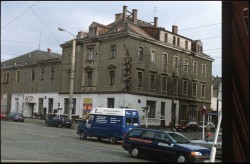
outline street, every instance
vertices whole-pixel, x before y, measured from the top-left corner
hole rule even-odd
[[[65,128],[50,127],[46,127],[43,120],[35,120],[32,122],[23,122],[25,123],[13,122],[1,121],[1,162],[151,162],[156,160],[145,157],[138,159],[131,158],[130,154],[123,150],[121,141],[115,145],[110,144],[107,140],[99,141],[95,138],[88,138],[88,140],[80,140],[78,135],[76,133],[76,129],[72,128],[71,129]],[[198,139],[202,137],[202,132],[195,133],[189,132],[191,133],[182,133],[189,139],[197,138]]]
[[[100,142],[95,138],[87,140],[80,140],[77,134],[75,129],[48,127],[40,124],[22,123],[1,121],[1,162],[144,162],[151,161],[145,158],[137,159],[131,158],[130,154],[129,154],[122,148],[121,143],[114,145],[110,144],[106,141]]]

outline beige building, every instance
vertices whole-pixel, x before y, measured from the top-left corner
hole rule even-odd
[[[178,34],[178,26],[173,25],[172,32],[158,26],[158,17],[154,18],[153,24],[141,20],[137,18],[137,10],[128,11],[127,6],[123,6],[123,12],[115,15],[113,22],[107,25],[103,25],[93,21],[88,32],[79,32],[76,38],[76,42],[74,90],[74,107],[72,115],[78,116],[82,118],[83,114],[93,107],[124,107],[135,108],[139,110],[141,118],[141,124],[145,124],[145,116],[148,117],[148,124],[154,126],[169,126],[171,121],[176,123],[180,120],[193,120],[200,121],[200,108],[204,105],[209,109],[211,104],[212,62],[215,60],[203,52],[203,46],[201,40],[194,40]],[[49,84],[45,81],[39,81],[39,89],[28,91],[24,90],[18,91],[13,89],[10,91],[1,92],[2,97],[8,92],[11,99],[9,109],[13,110],[13,104],[15,104],[15,96],[21,98],[19,94],[33,93],[36,101],[32,111],[39,111],[39,103],[48,109],[46,112],[51,112],[60,105],[63,114],[67,114],[69,106],[69,90],[72,48],[72,40],[60,45],[63,49],[62,54],[62,58],[55,63],[56,74],[57,78],[55,86]],[[6,72],[10,69],[3,67],[4,61],[1,69],[2,78],[6,76]],[[36,69],[41,71],[42,67],[36,64]],[[2,87],[7,87],[10,83],[2,83]],[[146,116],[145,107],[150,110]],[[33,84],[25,83],[29,88]],[[49,100],[54,102],[49,106]],[[47,65],[45,69],[49,69],[50,65]],[[29,81],[29,77],[24,79]]]

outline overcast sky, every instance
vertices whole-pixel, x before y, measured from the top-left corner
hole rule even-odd
[[[88,31],[88,28],[93,21],[106,25],[113,22],[117,13],[122,13],[124,4],[131,13],[133,8],[138,10],[138,19],[148,22],[154,22],[154,16],[158,17],[158,26],[163,27],[168,31],[172,31],[172,25],[178,25],[178,34],[194,40],[200,39],[203,43],[203,49],[205,53],[215,59],[212,70],[212,75],[221,77],[221,24],[222,20],[221,9],[221,1],[145,1],[1,1],[1,62],[38,49],[45,51],[49,48],[54,52],[62,54],[62,50],[59,45],[73,38],[73,36],[65,32],[58,31],[58,27],[63,28],[76,36],[79,31]]]

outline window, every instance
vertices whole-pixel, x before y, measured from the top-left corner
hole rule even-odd
[[[38,111],[40,113],[42,113],[43,109],[43,98],[39,98]]]
[[[205,84],[201,84],[201,97],[204,98],[205,98]]]
[[[180,38],[177,38],[177,46],[180,47]]]
[[[167,91],[167,78],[168,77],[164,76],[162,78],[162,91],[165,92]]]
[[[110,71],[110,76],[109,85],[112,86],[114,85],[115,75],[115,71],[113,70]]]
[[[192,96],[195,97],[197,96],[197,84],[198,83],[194,82],[192,84]]]
[[[31,78],[32,82],[35,78],[35,69],[32,69],[32,73]]]
[[[182,90],[183,95],[187,95],[188,87],[188,81],[187,80],[183,80],[183,92]]]
[[[185,44],[185,49],[188,49],[188,41],[186,39]]]
[[[151,53],[151,62],[155,63],[156,59],[156,51],[152,50]]]
[[[69,108],[69,98],[64,98],[64,114],[68,114]],[[73,103],[72,114],[74,115],[76,111],[76,98],[73,98]]]
[[[185,59],[183,65],[183,71],[186,71],[187,73],[188,69],[188,61],[189,60]]]
[[[155,89],[155,75],[153,74],[151,74],[151,78],[150,81],[151,79],[151,84],[150,89]]]
[[[156,108],[156,101],[151,101],[147,100],[146,105],[149,106],[148,118],[155,118]]]
[[[9,72],[3,72],[3,82],[9,82]]]
[[[168,35],[169,34],[165,33],[164,42],[167,43],[168,43]]]
[[[174,69],[177,69],[178,67],[178,57],[175,56],[173,60],[173,65]]]
[[[87,72],[87,86],[92,86],[92,72]]]
[[[200,46],[199,51],[200,54],[202,54],[202,46]]]
[[[41,68],[41,75],[40,79],[43,80],[44,78],[44,68]]]
[[[173,36],[173,45],[176,45],[176,38],[177,37]]]
[[[195,46],[197,47],[196,50],[197,48],[196,52],[199,53],[199,45]]]
[[[94,49],[93,48],[89,48],[88,51],[88,60],[93,60]]]
[[[163,57],[163,66],[167,66],[168,64],[168,54],[165,54],[164,52]]]
[[[96,29],[95,28],[91,28],[90,30],[89,28],[89,36],[91,37],[95,37],[96,35]]]
[[[137,87],[140,87],[141,89],[142,85],[142,72],[138,72],[138,83]]]
[[[202,64],[202,75],[206,75],[206,65],[204,64]]]
[[[54,79],[54,71],[55,67],[51,67],[51,71],[50,76],[51,79]]]
[[[196,74],[197,72],[197,62],[193,62],[193,73]]]
[[[145,139],[149,139],[154,140],[155,132],[153,131],[146,131],[142,134],[142,138]]]
[[[143,48],[141,47],[139,47],[138,52],[138,60],[142,60],[143,58]]]
[[[53,98],[49,98],[48,101],[48,113],[52,113],[53,111]]]
[[[3,72],[3,82],[9,82],[9,72]]]
[[[116,45],[112,45],[114,46],[111,46],[111,54],[110,58],[115,58],[116,56]]]
[[[116,99],[112,98],[107,98],[107,107],[110,108],[114,108],[114,100]]]
[[[177,92],[178,94],[178,80],[177,79],[173,79],[173,85],[175,95]]]
[[[16,81],[19,82],[20,80],[20,71],[17,71],[16,74]]]

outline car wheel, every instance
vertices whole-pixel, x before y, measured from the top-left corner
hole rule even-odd
[[[102,139],[101,137],[97,137],[97,138],[100,142]]]
[[[58,127],[61,128],[62,126],[62,124],[58,124]]]
[[[86,140],[87,139],[87,135],[85,131],[82,131],[80,134],[80,139],[82,140]]]
[[[50,123],[46,122],[46,126],[49,126],[49,124]]]
[[[187,162],[186,159],[187,158],[183,155],[178,155],[176,161],[177,162]]]
[[[135,147],[133,147],[131,151],[131,156],[135,158],[138,158],[140,156],[140,152],[139,148]]]
[[[109,142],[112,144],[116,144],[117,140],[115,136],[110,136],[109,138]]]

